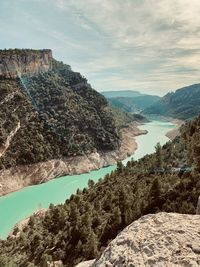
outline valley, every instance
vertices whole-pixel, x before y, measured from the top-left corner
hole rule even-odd
[[[135,137],[139,135],[146,134],[147,131],[138,129],[139,124],[137,122],[133,122],[128,125],[120,130],[121,142],[118,150],[116,150],[105,152],[98,152],[98,151],[85,155],[76,156],[60,159],[55,159],[43,162],[25,165],[20,165],[3,170],[0,171],[0,195],[5,195],[13,191],[16,191],[24,187],[32,185],[40,184],[48,181],[52,179],[67,175],[73,175],[78,174],[87,173],[91,171],[115,164],[117,161],[125,159],[129,155],[133,154],[137,148],[137,144],[135,141]]]
[[[51,50],[16,49],[12,50],[0,51],[0,87],[1,91],[0,106],[0,227],[0,267],[47,267],[55,265],[63,267],[72,267],[82,261],[98,258],[113,238],[129,224],[144,215],[161,211],[194,214],[198,197],[200,193],[198,184],[199,170],[199,116],[192,120],[198,113],[198,103],[199,89],[198,85],[193,86],[188,95],[188,87],[181,89],[162,98],[131,91],[119,92],[120,91],[104,92],[105,97],[93,89],[86,79],[80,73],[72,71],[71,67],[54,59]],[[189,102],[186,109],[184,100],[188,96]]]
[[[0,5],[0,223],[0,267],[200,267],[200,81],[199,77],[200,59],[200,1],[146,0],[105,0],[101,1],[85,0],[1,0]]]
[[[73,175],[57,178],[44,184],[31,186],[17,192],[12,193],[0,198],[0,221],[1,225],[0,232],[0,238],[4,238],[8,235],[12,228],[16,223],[42,208],[47,208],[51,203],[56,204],[62,203],[74,193],[75,193],[77,189],[82,189],[88,185],[88,180],[91,179],[96,182],[107,174],[116,169],[115,159],[111,158],[110,163],[111,166],[102,168],[101,166],[97,166],[101,169],[94,171],[88,170],[87,167],[96,162],[94,157],[91,157],[91,162],[84,161],[82,166],[80,161],[74,162],[74,168],[78,164],[78,168],[82,167],[83,174],[79,175]],[[159,142],[163,145],[168,139],[165,135],[170,130],[175,127],[174,123],[154,121],[153,122],[141,125],[137,134],[147,131],[148,133],[144,135],[137,135],[134,142],[132,135],[124,140],[125,144],[128,144],[129,150],[131,147],[131,142],[134,149],[129,151],[129,155],[133,154],[124,160],[124,164],[133,158],[136,160],[144,156],[145,154],[154,152],[156,143]],[[34,177],[36,180],[39,175],[35,170]],[[40,166],[44,173],[45,166]],[[55,172],[57,168],[50,169]],[[47,173],[48,180],[51,176]],[[135,140],[137,145],[137,151],[136,149]],[[28,177],[24,177],[25,180]]]

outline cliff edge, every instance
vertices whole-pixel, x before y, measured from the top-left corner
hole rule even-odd
[[[53,62],[52,51],[49,49],[38,50],[28,49],[10,49],[8,50],[0,50],[0,77],[8,78],[12,78],[12,79],[23,76],[32,76],[38,74],[42,72],[46,72],[52,69]]]
[[[200,266],[200,215],[192,215],[169,213],[162,212],[157,214],[150,214],[142,217],[128,226],[110,243],[98,260],[80,263],[76,267],[112,267],[116,266],[125,267],[131,266],[144,267],[142,266],[148,267],[152,266],[159,267],[184,267],[188,266],[195,267]]]

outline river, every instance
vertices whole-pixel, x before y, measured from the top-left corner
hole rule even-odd
[[[5,239],[15,224],[21,220],[29,216],[39,209],[48,207],[50,203],[56,204],[64,202],[71,194],[76,192],[77,188],[81,189],[87,186],[88,180],[92,179],[95,181],[109,173],[117,167],[114,165],[84,174],[70,176],[66,176],[52,180],[46,183],[27,187],[19,191],[0,197],[0,238]],[[169,130],[173,129],[176,125],[170,122],[157,121],[155,120],[151,122],[140,126],[139,128],[149,131],[148,134],[137,136],[136,140],[138,147],[134,155],[131,156],[123,161],[124,164],[133,157],[134,159],[138,159],[147,154],[154,152],[156,143],[165,144],[169,139],[165,135]]]

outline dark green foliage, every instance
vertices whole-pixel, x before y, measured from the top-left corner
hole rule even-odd
[[[127,124],[132,123],[130,122],[136,121],[141,123],[146,122],[148,122],[148,120],[143,116],[139,114],[135,114],[129,113],[126,112],[121,109],[117,108],[113,106],[110,106],[115,122],[116,127],[119,129],[125,127],[127,127]]]
[[[36,266],[40,266],[49,256],[53,260],[62,260],[66,267],[74,267],[79,261],[87,260],[98,257],[103,249],[108,243],[112,239],[126,226],[144,214],[162,211],[188,213],[195,213],[196,204],[200,191],[200,174],[198,170],[190,167],[195,163],[199,156],[194,153],[193,140],[197,134],[199,137],[199,128],[200,116],[197,120],[185,127],[182,137],[176,138],[173,142],[169,142],[161,148],[158,144],[157,148],[157,152],[151,155],[148,155],[137,161],[130,161],[125,168],[120,161],[116,170],[95,184],[90,179],[89,184],[89,189],[77,190],[77,194],[70,197],[64,204],[55,206],[51,205],[44,218],[32,217],[28,225],[18,238],[2,241],[0,245],[0,253],[3,257],[12,259],[18,267],[29,266],[31,261]],[[162,170],[158,171],[158,155],[162,155]],[[196,142],[195,147],[199,145],[200,140],[195,138]],[[188,171],[181,166],[186,166],[191,169]],[[189,157],[187,161],[187,153]]]
[[[190,161],[197,170],[200,171],[200,115],[196,120],[189,122],[188,123],[185,127],[186,128],[183,134],[186,141],[187,141],[187,145],[188,155]]]
[[[156,160],[155,165],[158,171],[162,170],[163,165],[163,161],[162,148],[160,144],[161,143],[157,143],[156,148],[155,146],[156,152]]]
[[[39,75],[30,77],[22,77],[21,80],[0,78],[0,145],[4,148],[11,135],[10,143],[0,160],[0,168],[8,168],[20,164],[30,164],[52,159],[87,154],[97,150],[102,151],[112,150],[118,148],[119,138],[113,116],[104,97],[91,88],[86,79],[78,73],[73,72],[69,66],[55,61],[52,70],[46,73],[40,73]],[[17,131],[12,136],[13,130]],[[19,130],[16,128],[20,124]]]

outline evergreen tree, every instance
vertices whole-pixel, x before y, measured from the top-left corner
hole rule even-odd
[[[160,144],[161,143],[157,143],[156,147],[155,145],[156,153],[156,160],[155,164],[157,169],[156,171],[160,171],[158,170],[162,169],[163,165],[163,159],[162,152],[162,148]]]
[[[124,168],[124,166],[122,162],[120,161],[118,161],[117,164],[117,173],[122,173]]]

